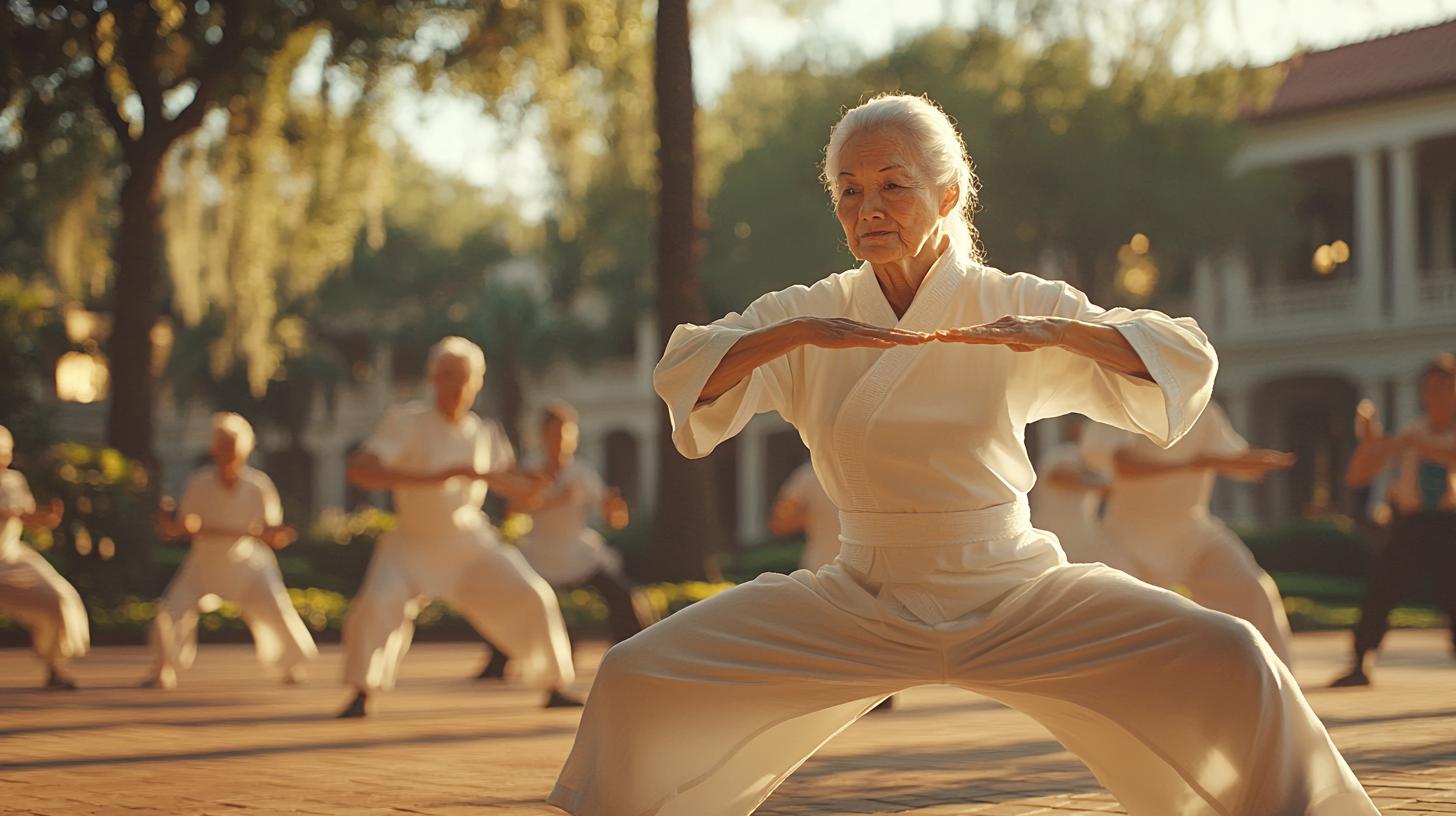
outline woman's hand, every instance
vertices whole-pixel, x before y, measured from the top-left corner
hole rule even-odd
[[[1017,352],[1031,351],[1038,348],[1062,346],[1069,321],[1062,318],[1043,316],[1008,316],[992,322],[975,326],[953,329],[944,329],[936,332],[931,336],[938,341],[972,344],[1003,345]]]
[[[1153,379],[1144,362],[1128,340],[1114,326],[1051,316],[1008,316],[989,323],[957,329],[943,329],[931,335],[933,339],[944,342],[1005,346],[1015,352],[1027,352],[1042,348],[1061,348],[1087,358],[1115,371],[1149,381]]]
[[[1288,469],[1296,463],[1296,456],[1292,453],[1268,449],[1253,449],[1246,452],[1229,456],[1212,456],[1203,458],[1207,466],[1217,471],[1220,475],[1240,481],[1260,481],[1271,471]]]
[[[287,525],[264,526],[258,537],[263,543],[275,551],[282,550],[297,540],[297,533],[293,528]]]
[[[825,348],[886,348],[898,345],[919,345],[932,341],[934,335],[895,328],[884,328],[846,318],[828,317],[803,317],[791,321],[800,334],[801,344]]]

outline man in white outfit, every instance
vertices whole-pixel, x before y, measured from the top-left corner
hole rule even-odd
[[[89,646],[89,628],[85,607],[75,589],[39,554],[20,541],[24,526],[53,529],[61,522],[63,507],[59,500],[52,500],[43,511],[38,509],[24,476],[10,467],[13,457],[13,438],[8,429],[0,425],[0,613],[15,619],[30,630],[34,650],[47,668],[46,688],[69,690],[77,688],[64,669],[67,659],[85,654]]]
[[[589,523],[598,515],[613,529],[624,529],[629,520],[629,507],[618,491],[607,486],[592,467],[575,456],[579,443],[579,414],[567,403],[555,400],[543,409],[541,431],[544,458],[539,469],[528,472],[538,483],[532,495],[511,502],[511,511],[531,515],[532,527],[519,543],[519,548],[533,569],[557,591],[587,587],[596,591],[607,608],[609,633],[614,644],[633,636],[653,621],[639,607],[617,551],[613,550]],[[492,643],[492,656],[479,677],[486,680],[504,677],[509,654]]]
[[[813,571],[834,561],[839,551],[839,514],[813,470],[812,463],[807,461],[795,469],[780,488],[769,523],[770,532],[778,536],[789,536],[802,531],[805,536],[805,545],[800,561],[800,568]]]
[[[1134,571],[1131,562],[1102,536],[1099,509],[1108,487],[1108,478],[1087,466],[1083,459],[1080,444],[1085,422],[1069,416],[1069,430],[1064,440],[1051,446],[1040,457],[1036,466],[1037,481],[1029,496],[1032,523],[1035,528],[1053,533],[1058,539],[1070,563],[1102,563],[1128,573]]]
[[[1286,469],[1295,462],[1292,454],[1265,449],[1253,449],[1234,429],[1217,403],[1211,402],[1186,435],[1168,448],[1161,448],[1141,436],[1102,424],[1086,429],[1081,448],[1086,461],[1112,476],[1103,523],[1105,539],[1115,543],[1131,564],[1131,574],[1151,584],[1167,588],[1182,586],[1198,604],[1252,622],[1287,666],[1290,660],[1291,632],[1277,586],[1235,534],[1208,510],[1215,480],[1219,475],[1246,481],[1261,481],[1268,472]]]
[[[509,654],[524,681],[546,691],[546,707],[581,705],[561,691],[574,680],[569,643],[554,592],[530,567],[518,551],[503,544],[481,508],[489,486],[511,498],[529,496],[534,486],[530,479],[510,472],[515,456],[500,426],[470,410],[483,384],[486,360],[480,347],[461,337],[446,337],[430,350],[427,371],[434,393],[433,403],[413,402],[389,411],[365,446],[349,463],[349,479],[365,489],[393,491],[397,528],[381,537],[344,625],[345,681],[356,693],[339,717],[363,717],[370,693],[392,687],[413,634],[413,620],[425,598],[442,598],[463,614],[483,637]]]
[[[199,469],[190,480],[177,507],[177,519],[164,515],[157,520],[162,534],[169,538],[191,538],[191,550],[159,603],[150,634],[156,660],[144,687],[175,688],[178,671],[190,666],[196,656],[198,609],[210,611],[226,600],[238,605],[253,637],[258,658],[263,664],[277,667],[290,685],[301,680],[303,664],[318,655],[314,640],[289,599],[274,551],[290,544],[297,534],[283,523],[281,504],[276,488],[267,475],[246,465],[255,443],[253,427],[236,413],[217,413],[213,418],[211,454],[215,464]]]

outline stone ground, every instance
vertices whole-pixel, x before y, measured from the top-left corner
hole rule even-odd
[[[75,666],[84,691],[52,694],[32,689],[41,673],[27,652],[0,649],[0,813],[35,814],[409,814],[555,814],[540,802],[570,747],[578,712],[539,710],[537,694],[517,687],[468,681],[480,664],[481,648],[470,644],[418,645],[406,664],[400,689],[380,700],[373,719],[343,723],[329,718],[347,696],[333,682],[341,659],[337,647],[326,648],[308,683],[285,688],[266,677],[246,646],[206,645],[179,690],[168,693],[134,688],[148,664],[142,648],[102,648]],[[1098,813],[1123,813],[1086,770],[1032,721],[991,701],[949,688],[927,687],[903,694],[896,712],[862,719],[802,767],[758,812],[775,816],[906,813],[921,816]],[[1456,814],[1456,672],[1442,632],[1395,632],[1388,643],[1376,690],[1310,691],[1310,698],[1359,775],[1386,814]],[[1315,687],[1338,673],[1348,638],[1341,633],[1298,636],[1295,657],[1301,680]],[[601,648],[583,650],[581,692],[586,691]]]

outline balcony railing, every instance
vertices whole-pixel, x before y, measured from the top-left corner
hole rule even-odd
[[[1416,307],[1417,313],[1422,320],[1456,317],[1456,269],[1431,271],[1421,277],[1417,292]]]
[[[1330,328],[1338,328],[1338,321],[1355,314],[1357,291],[1353,281],[1330,281],[1313,283],[1285,284],[1258,287],[1251,292],[1250,312],[1258,329],[1274,328],[1287,321],[1295,321],[1303,327],[1312,322],[1331,323]],[[1240,308],[1238,304],[1229,304],[1234,309]]]

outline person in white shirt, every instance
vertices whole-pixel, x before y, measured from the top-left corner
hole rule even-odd
[[[156,660],[144,687],[175,688],[178,672],[192,665],[196,653],[199,610],[215,610],[223,600],[237,604],[249,628],[260,662],[279,669],[285,682],[294,684],[302,678],[303,665],[318,654],[312,636],[290,601],[274,551],[292,543],[296,532],[284,523],[277,489],[265,473],[246,465],[255,443],[253,427],[236,413],[218,413],[213,416],[210,452],[215,464],[199,469],[189,481],[176,510],[176,518],[163,514],[157,520],[164,537],[191,539],[191,549],[157,606],[150,637]]]
[[[42,556],[21,541],[22,527],[54,529],[62,520],[63,504],[55,498],[43,509],[38,508],[23,474],[12,468],[14,442],[10,430],[0,425],[0,614],[13,618],[30,631],[34,651],[46,667],[46,688],[72,690],[77,686],[65,669],[68,660],[85,654],[90,646],[89,623],[85,607],[77,591]]]
[[[797,428],[841,520],[840,556],[817,571],[772,572],[689,606],[609,650],[599,666],[574,746],[547,801],[579,816],[747,816],[823,744],[892,693],[921,684],[954,684],[996,699],[1034,717],[1084,762],[1130,814],[1373,816],[1378,812],[1336,749],[1289,672],[1253,626],[1100,564],[1068,564],[1054,538],[1031,527],[1025,496],[1035,478],[1023,440],[1027,423],[1075,411],[1171,445],[1191,428],[1211,394],[1217,359],[1197,323],[1151,311],[1102,310],[1067,284],[985,266],[969,222],[977,188],[962,141],[946,114],[923,97],[886,94],[847,112],[831,133],[824,172],[846,240],[863,266],[769,294],[711,324],[677,326],[654,373],[654,386],[669,408],[673,442],[681,454],[698,459],[743,429],[755,413],[776,411]]]
[[[805,462],[795,469],[781,487],[771,512],[769,523],[770,532],[781,537],[803,532],[805,536],[805,546],[800,559],[800,568],[813,571],[834,561],[839,551],[839,513],[815,474],[811,463]]]
[[[1082,457],[1080,441],[1086,423],[1072,419],[1065,440],[1049,446],[1039,459],[1036,466],[1037,482],[1028,496],[1033,527],[1055,534],[1068,560],[1073,563],[1102,563],[1129,573],[1133,571],[1131,562],[1115,548],[1108,545],[1102,535],[1099,509],[1108,488],[1109,481],[1104,475],[1087,466]]]
[[[1102,524],[1103,535],[1131,562],[1129,572],[1143,581],[1166,588],[1182,587],[1201,605],[1251,622],[1283,661],[1289,664],[1292,635],[1279,592],[1272,578],[1260,567],[1241,539],[1209,511],[1213,487],[1218,476],[1259,481],[1269,472],[1289,468],[1294,462],[1293,454],[1251,447],[1234,429],[1217,403],[1211,402],[1185,436],[1163,449],[1140,436],[1107,426],[1088,427],[1081,443],[1085,461],[1112,477]]]
[[[1359,619],[1354,628],[1354,654],[1351,669],[1331,684],[1336,687],[1369,686],[1375,657],[1388,627],[1388,617],[1398,601],[1425,575],[1434,583],[1438,601],[1450,619],[1454,649],[1456,645],[1456,357],[1443,353],[1423,369],[1419,383],[1423,414],[1392,437],[1384,435],[1372,404],[1347,472],[1347,484],[1358,488],[1374,483],[1383,471],[1394,470],[1388,494],[1393,515],[1387,537],[1373,554]]]
[[[546,691],[546,707],[581,705],[563,691],[574,679],[569,642],[554,592],[514,548],[504,544],[481,508],[489,486],[509,498],[530,495],[533,481],[511,472],[515,456],[499,424],[483,419],[470,410],[483,385],[486,358],[479,346],[461,337],[447,337],[430,349],[427,371],[435,399],[393,408],[347,467],[350,480],[368,490],[392,490],[396,514],[396,528],[380,537],[365,576],[346,617],[343,634],[345,657],[344,680],[355,692],[340,718],[365,717],[370,694],[392,687],[413,634],[413,620],[424,600],[439,597],[460,612],[480,634],[510,655],[525,682]]]
[[[538,574],[559,591],[587,587],[597,591],[607,608],[610,635],[614,643],[631,637],[651,623],[640,610],[622,567],[621,558],[589,524],[598,515],[613,529],[624,529],[629,520],[629,508],[617,490],[608,488],[591,466],[574,457],[579,443],[579,419],[574,407],[557,400],[544,407],[541,430],[544,459],[539,468],[526,474],[538,482],[531,495],[511,502],[510,511],[531,515],[532,527],[519,543],[520,551]],[[479,677],[502,678],[509,658],[505,650],[492,644],[492,657]]]

